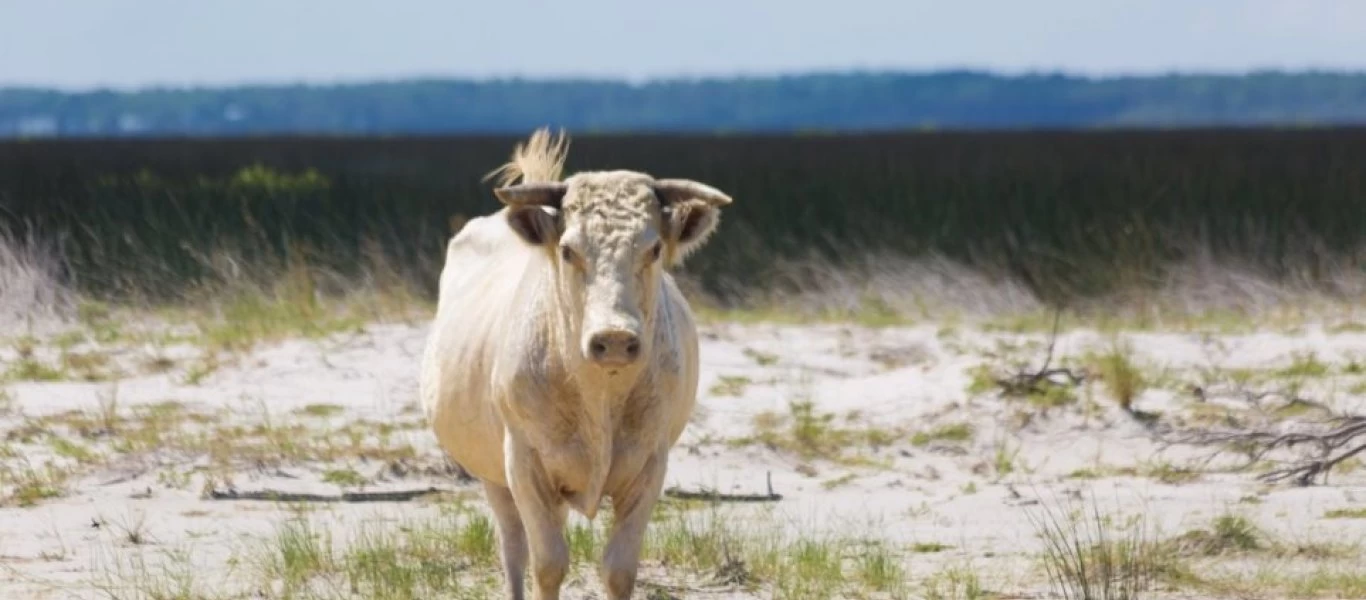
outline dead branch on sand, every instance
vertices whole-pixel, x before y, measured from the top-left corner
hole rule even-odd
[[[767,473],[767,494],[727,494],[708,489],[702,489],[698,491],[685,490],[675,487],[670,487],[664,491],[665,496],[677,499],[688,500],[701,500],[717,502],[770,502],[782,500],[783,496],[774,492],[771,480],[771,473]]]
[[[220,491],[215,489],[206,491],[204,498],[209,500],[230,501],[313,502],[346,502],[350,503],[371,502],[401,502],[410,501],[423,496],[451,491],[435,488],[428,488],[417,490],[406,490],[375,492],[348,492],[337,495],[330,495],[284,492],[272,490],[248,491],[240,492],[234,489]]]
[[[1026,396],[1046,393],[1048,387],[1077,387],[1086,381],[1086,374],[1061,367],[1052,367],[1056,343],[1059,332],[1061,310],[1056,310],[1044,361],[1038,369],[1032,371],[1023,369],[1009,376],[997,378],[995,382],[1001,389],[1002,395],[1015,396]]]
[[[1258,479],[1270,483],[1290,481],[1300,486],[1313,485],[1317,477],[1322,476],[1325,484],[1331,470],[1345,461],[1366,452],[1366,416],[1340,415],[1327,419],[1319,430],[1280,433],[1263,430],[1237,431],[1216,431],[1200,430],[1188,432],[1179,439],[1178,443],[1218,447],[1243,453],[1248,459],[1245,468],[1260,463],[1274,452],[1282,450],[1299,451],[1300,455],[1286,466],[1273,469],[1258,475]]]

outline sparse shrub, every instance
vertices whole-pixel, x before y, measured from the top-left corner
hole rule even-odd
[[[1324,518],[1329,519],[1366,519],[1366,508],[1344,508],[1329,510],[1324,514]]]
[[[941,425],[931,430],[918,432],[912,436],[911,443],[915,446],[922,447],[937,441],[953,442],[957,443],[971,441],[976,429],[970,424],[960,422]]]
[[[1128,343],[1115,343],[1105,352],[1094,358],[1095,368],[1109,395],[1127,412],[1134,412],[1133,402],[1141,395],[1148,385],[1145,377],[1140,367],[1136,365],[1132,358],[1133,351]]]
[[[1291,363],[1275,371],[1275,376],[1282,378],[1300,380],[1318,378],[1325,376],[1331,371],[1328,364],[1319,359],[1316,353],[1312,351],[1293,353]]]
[[[1170,543],[1172,550],[1186,555],[1217,556],[1232,553],[1241,553],[1261,551],[1270,547],[1265,534],[1244,516],[1232,514],[1223,514],[1215,518],[1209,528],[1191,530],[1174,539]]]
[[[710,394],[714,396],[728,396],[735,397],[742,396],[748,386],[751,382],[749,378],[744,376],[722,375],[710,390]]]
[[[1062,514],[1044,505],[1040,516],[1031,510],[1029,517],[1037,533],[1044,541],[1043,565],[1055,590],[1069,600],[1131,600],[1143,597],[1159,575],[1169,574],[1174,567],[1166,563],[1159,547],[1149,537],[1145,521],[1141,518],[1134,518],[1125,523],[1116,523],[1113,518],[1102,515],[1097,505],[1092,500],[1090,513],[1083,509]]]
[[[977,573],[968,568],[955,566],[936,573],[925,580],[923,594],[926,600],[980,600],[988,597],[988,593],[983,587]]]

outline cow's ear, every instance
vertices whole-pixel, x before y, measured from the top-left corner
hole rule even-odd
[[[547,182],[545,183],[528,183],[497,188],[495,194],[499,200],[508,206],[507,219],[510,227],[528,244],[539,245],[552,244],[558,242],[557,217],[562,200],[567,190],[567,185],[561,182]]]
[[[527,244],[545,246],[557,244],[559,235],[558,228],[558,211],[544,206],[529,206],[511,207],[508,211],[506,218],[511,229]]]
[[[667,232],[666,238],[669,247],[668,264],[677,265],[690,254],[704,245],[719,223],[721,206],[729,205],[732,201],[729,196],[705,184],[689,180],[665,179],[654,182],[654,190],[661,203]]]

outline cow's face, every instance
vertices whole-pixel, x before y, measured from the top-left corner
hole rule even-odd
[[[586,362],[611,370],[635,366],[648,354],[660,277],[665,267],[677,264],[689,253],[702,245],[717,225],[720,206],[730,203],[729,197],[705,185],[685,180],[655,180],[646,175],[627,171],[581,173],[561,183],[529,183],[497,189],[498,197],[511,206],[507,221],[524,242],[544,247],[554,261],[560,297],[570,322],[577,325],[581,354]]]

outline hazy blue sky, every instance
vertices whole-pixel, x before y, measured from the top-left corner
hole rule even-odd
[[[621,0],[0,0],[0,85],[29,84],[74,88],[262,82],[320,82],[415,76],[601,76],[630,78],[863,68],[919,69],[963,67],[1002,71],[1061,70],[1083,74],[1151,73],[1171,70],[1225,72],[1262,68],[1366,69],[1366,0],[828,0],[684,0],[653,2]]]

